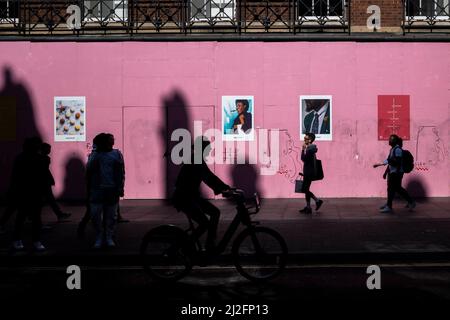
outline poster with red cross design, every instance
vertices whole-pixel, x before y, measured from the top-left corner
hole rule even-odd
[[[396,134],[404,140],[410,140],[410,95],[378,95],[378,140],[388,140],[391,134]]]

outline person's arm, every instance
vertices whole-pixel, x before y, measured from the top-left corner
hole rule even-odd
[[[206,163],[202,164],[201,165],[201,177],[203,182],[209,187],[213,190],[215,195],[222,193],[225,191],[231,189],[229,188],[231,187],[226,184],[211,171],[206,164]]]

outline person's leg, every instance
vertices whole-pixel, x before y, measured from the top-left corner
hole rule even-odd
[[[402,186],[403,173],[402,173],[398,175],[398,181],[396,187],[397,188],[396,191],[410,204],[414,202],[413,200],[407,191]]]
[[[100,248],[103,242],[103,231],[102,216],[103,204],[101,203],[90,203],[90,213],[92,221],[94,226],[96,238],[94,247],[96,248]]]
[[[105,204],[103,207],[104,214],[105,218],[105,223],[106,241],[107,245],[111,247],[115,246],[113,239],[115,231],[115,228],[117,220],[117,205],[119,204],[115,203],[117,204]]]
[[[36,205],[32,207],[34,208],[30,208],[30,212],[32,223],[32,238],[35,249],[39,251],[45,250],[45,247],[42,245],[41,240],[41,231],[42,227],[41,212],[41,206]]]
[[[197,202],[191,201],[190,202],[184,203],[180,206],[181,211],[182,211],[189,217],[197,223],[198,225],[192,234],[192,237],[195,241],[195,239],[199,239],[208,228],[209,226],[209,221],[205,214],[202,211],[200,207]]]
[[[210,218],[208,224],[208,233],[206,241],[206,248],[212,248],[215,246],[215,242],[217,234],[217,230],[220,217],[220,210],[210,202],[206,199],[202,199],[200,203],[200,206],[202,210],[205,214],[209,215]]]
[[[387,183],[387,193],[388,197],[387,202],[387,207],[390,209],[392,209],[393,201],[397,187],[396,186],[398,182],[397,180],[398,180],[395,173],[390,173],[388,174]]]
[[[14,249],[19,249],[17,250],[23,249],[22,236],[23,226],[25,222],[27,215],[27,211],[28,213],[27,207],[22,204],[18,208],[14,227],[13,236],[13,245]]]

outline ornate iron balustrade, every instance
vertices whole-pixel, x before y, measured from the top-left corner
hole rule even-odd
[[[450,31],[450,0],[404,0],[404,5],[405,19],[403,27],[405,32],[410,32],[414,30],[428,30],[432,31],[443,30]]]
[[[164,33],[184,34],[189,33],[258,33],[267,32],[286,33],[311,32],[349,32],[351,0],[339,0],[0,0],[0,34],[25,35],[87,35],[92,34],[125,35]],[[449,28],[450,20],[450,0],[404,0],[404,17],[403,26],[405,31],[422,28],[429,28],[433,30],[440,28]],[[80,27],[76,29],[69,29],[66,22],[74,12],[67,10],[70,5],[76,5],[80,10]]]
[[[347,7],[344,0],[180,0],[0,0],[0,34],[47,35],[127,34],[131,36],[135,34],[166,33],[226,33],[277,32],[294,33],[307,30],[312,31],[346,32],[349,28]],[[76,12],[67,8],[75,4],[80,10],[80,26],[76,29],[70,29],[67,24],[68,18]]]

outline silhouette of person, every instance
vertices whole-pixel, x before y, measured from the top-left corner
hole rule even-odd
[[[237,126],[240,126],[241,130],[245,132],[244,133],[248,134],[252,128],[252,114],[248,112],[249,104],[248,100],[244,99],[240,99],[236,100],[236,110],[238,114],[234,120],[233,125],[233,129],[234,133],[238,133],[239,127]]]
[[[304,164],[303,167],[303,181],[302,190],[305,194],[306,206],[304,209],[299,210],[300,213],[312,214],[311,203],[311,198],[315,200],[316,204],[316,211],[318,211],[323,204],[323,200],[317,198],[310,190],[311,183],[314,178],[316,173],[315,168],[316,154],[318,150],[317,146],[313,143],[315,140],[315,135],[312,133],[307,133],[304,137],[304,143],[302,147],[301,158]]]
[[[107,247],[115,247],[114,237],[117,209],[119,199],[124,193],[124,161],[121,153],[118,149],[113,149],[114,141],[114,135],[102,133],[96,137],[96,151],[91,153],[88,160],[86,173],[89,199],[89,209],[96,233],[96,238],[94,248],[101,248],[105,237]]]
[[[84,215],[82,219],[78,225],[77,232],[78,236],[82,237],[85,233],[85,229],[91,218],[90,208],[89,193],[88,189],[88,200],[86,203],[86,210]],[[106,133],[101,133],[94,137],[92,147],[92,151],[89,157],[91,157],[93,153],[97,151],[97,145],[104,143],[102,140],[109,139],[113,146],[114,144],[114,135]],[[120,210],[120,206],[118,202],[117,207],[117,218],[116,223],[126,223],[130,221],[122,217]],[[122,168],[125,179],[125,167],[123,161],[123,166]],[[120,156],[123,158],[119,150],[113,149],[116,152],[120,153]]]
[[[215,245],[215,241],[220,214],[220,210],[209,201],[201,197],[200,190],[200,184],[203,182],[214,191],[216,195],[222,193],[225,197],[230,190],[230,187],[214,174],[208,167],[205,161],[211,150],[210,143],[205,137],[198,137],[194,144],[201,145],[201,150],[202,154],[195,156],[196,149],[193,145],[191,157],[191,163],[184,163],[182,166],[176,181],[173,202],[176,209],[183,212],[199,224],[193,233],[194,239],[198,239],[207,229],[206,249],[212,249]],[[200,163],[195,163],[196,159],[200,160]]]
[[[50,157],[51,149],[51,145],[47,143],[43,143],[41,146],[41,152],[43,156],[47,169],[48,180],[47,178],[48,185],[46,191],[46,203],[48,203],[57,217],[59,223],[66,220],[71,216],[71,214],[63,212],[58,205],[55,198],[51,187],[55,185],[55,181],[50,169],[51,158]]]
[[[315,134],[330,134],[330,115],[329,100],[321,99],[309,99],[305,101],[306,105],[306,112],[310,112],[304,117],[303,123],[304,123],[304,133],[309,132]]]
[[[387,179],[387,203],[380,207],[380,213],[388,213],[392,212],[392,205],[395,194],[398,193],[407,201],[406,207],[411,210],[415,208],[416,204],[407,191],[402,186],[402,181],[404,173],[402,166],[402,159],[403,149],[402,151],[403,141],[399,136],[394,134],[389,137],[388,143],[391,149],[387,158],[381,163],[377,163],[372,166],[375,168],[388,165],[383,175],[383,179]]]
[[[23,147],[23,152],[17,156],[14,162],[12,176],[16,199],[20,199],[17,203],[18,211],[14,228],[13,239],[13,248],[17,250],[25,249],[22,240],[22,232],[24,221],[28,217],[32,220],[32,236],[34,249],[38,251],[42,251],[46,249],[40,241],[40,234],[42,225],[41,220],[41,210],[45,199],[48,181],[48,171],[45,160],[40,151],[42,140],[36,136],[25,140]]]

